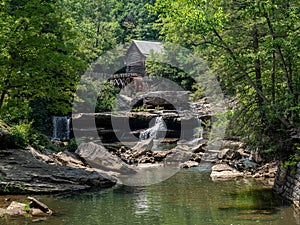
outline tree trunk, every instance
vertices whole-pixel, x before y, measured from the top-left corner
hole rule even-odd
[[[4,101],[6,93],[6,90],[3,90],[0,98],[0,110],[2,108]]]
[[[96,35],[94,43],[94,48],[98,48],[99,44],[99,40],[98,37],[100,33],[100,21],[98,18],[97,23],[97,28]]]
[[[257,86],[251,78],[246,70],[243,66],[239,61],[236,56],[236,55],[223,39],[220,35],[217,30],[213,28],[213,31],[216,36],[219,40],[223,46],[225,50],[226,50],[237,65],[238,68],[244,76],[247,81],[248,81],[250,85],[257,93],[263,100],[263,101],[273,109],[276,117],[280,120],[282,124],[289,128],[291,127],[291,125],[284,117],[279,114],[278,110],[269,100]]]
[[[285,76],[286,82],[288,86],[289,93],[292,95],[294,95],[294,92],[290,75],[288,69],[285,57],[284,56],[281,47],[277,42],[274,47],[275,47],[279,55],[279,57],[281,61],[282,66]],[[276,38],[276,35],[269,16],[265,11],[263,8],[264,12],[263,14],[265,18],[266,19],[270,34],[272,37],[272,38],[274,42]]]
[[[253,30],[252,34],[253,36],[253,40],[254,58],[255,56],[254,63],[256,79],[256,85],[259,90],[263,93],[261,69],[261,63],[260,59],[258,55],[259,51],[259,47],[258,30],[255,24]],[[263,108],[263,100],[261,96],[257,93],[257,102],[259,110],[261,123],[262,124],[266,123],[265,122],[265,114]],[[261,132],[262,134],[262,129]]]

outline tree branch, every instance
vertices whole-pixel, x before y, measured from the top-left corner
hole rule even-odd
[[[276,108],[267,98],[262,92],[256,85],[251,78],[245,69],[241,64],[237,58],[235,54],[232,50],[223,39],[214,27],[213,30],[214,33],[225,48],[231,57],[235,62],[237,64],[238,68],[242,73],[251,86],[254,88],[257,93],[262,99],[262,100],[270,106],[272,107],[275,112],[276,117],[280,120],[282,124],[283,124],[287,127],[291,127],[291,125],[286,119],[279,115],[278,111]]]

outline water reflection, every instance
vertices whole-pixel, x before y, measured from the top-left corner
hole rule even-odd
[[[146,190],[142,190],[138,192],[137,193],[135,197],[135,204],[134,202],[135,208],[135,214],[140,215],[140,214],[144,214],[149,212],[149,208],[147,196]]]
[[[137,173],[117,177],[121,180],[121,182],[124,184],[128,186],[146,186],[162,182],[167,179],[176,174],[179,170],[179,168],[177,164],[175,165],[169,164],[153,164],[153,166],[140,167],[136,168]]]
[[[239,180],[212,182],[209,176],[209,167],[204,167],[191,170],[184,170],[163,182],[144,187],[119,186],[115,188],[102,191],[93,191],[86,193],[79,193],[67,195],[44,197],[41,199],[52,208],[56,210],[56,214],[45,221],[41,221],[37,223],[32,223],[30,218],[24,220],[24,218],[18,219],[6,220],[0,218],[0,225],[22,225],[26,224],[53,225],[113,225],[136,224],[167,225],[225,225],[234,224],[251,225],[255,224],[270,225],[290,225],[299,224],[299,216],[294,212],[293,208],[280,199],[275,196],[270,189],[263,188],[262,185],[252,180]]]

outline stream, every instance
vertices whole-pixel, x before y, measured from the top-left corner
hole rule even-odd
[[[182,170],[170,178],[160,183],[144,187],[132,187],[120,185],[110,189],[100,190],[92,190],[88,192],[55,195],[51,196],[36,196],[56,212],[50,217],[33,222],[33,218],[11,217],[0,218],[0,225],[29,225],[33,224],[42,225],[123,225],[127,224],[164,225],[251,225],[255,224],[270,225],[289,225],[300,224],[300,218],[291,205],[274,194],[270,188],[266,188],[260,183],[251,179],[241,179],[226,181],[211,181],[209,176],[210,172],[210,165],[201,164],[201,166],[196,168]]]

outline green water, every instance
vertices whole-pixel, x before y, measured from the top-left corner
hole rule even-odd
[[[195,169],[183,170],[172,177],[165,181],[157,184],[145,187],[132,187],[120,186],[110,189],[99,191],[94,191],[53,196],[39,196],[38,198],[50,206],[56,213],[52,216],[44,220],[32,222],[32,218],[0,218],[0,225],[6,225],[36,224],[41,225],[128,225],[134,224],[153,225],[225,225],[251,225],[256,224],[271,225],[287,225],[300,224],[298,215],[293,208],[274,195],[270,189],[264,188],[261,184],[251,180],[238,180],[214,182],[210,180],[208,168],[203,166]]]

